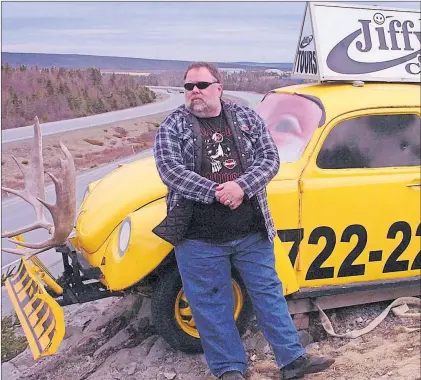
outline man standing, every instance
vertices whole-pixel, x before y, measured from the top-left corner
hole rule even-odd
[[[185,103],[168,116],[158,129],[154,147],[156,163],[161,179],[168,186],[167,203],[167,218],[153,230],[159,236],[173,244],[185,294],[189,302],[196,325],[198,329],[207,362],[213,374],[221,379],[237,380],[242,379],[247,367],[245,351],[233,315],[233,296],[231,282],[231,264],[239,272],[251,298],[259,326],[272,348],[284,379],[298,378],[310,373],[322,371],[332,365],[333,359],[307,355],[299,342],[298,334],[289,314],[281,283],[276,273],[273,240],[276,233],[267,203],[266,186],[279,170],[279,158],[276,146],[262,119],[251,109],[221,100],[223,88],[220,73],[214,65],[202,61],[189,65],[184,77]]]

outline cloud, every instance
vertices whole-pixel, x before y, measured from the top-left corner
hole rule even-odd
[[[123,34],[128,32],[124,29],[58,29],[60,30],[54,29],[41,29],[39,33],[54,33],[59,35],[78,36],[92,36],[99,35],[97,36],[112,35],[118,35]]]
[[[281,62],[291,62],[294,56],[305,6],[305,2],[105,2],[2,2],[2,51],[101,55],[182,60],[242,61]],[[365,2],[369,4],[385,5],[389,7],[404,7],[417,8],[419,3],[411,2],[394,3]]]

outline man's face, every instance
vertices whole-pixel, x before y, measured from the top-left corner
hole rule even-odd
[[[219,115],[221,105],[220,100],[222,93],[222,85],[218,83],[215,83],[204,89],[198,89],[197,85],[191,91],[185,90],[185,102],[186,106],[195,116],[202,117],[210,117]],[[184,83],[188,83],[207,82],[211,83],[216,82],[216,80],[206,67],[202,67],[189,70]]]

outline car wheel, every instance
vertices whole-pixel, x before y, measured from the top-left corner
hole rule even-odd
[[[162,336],[171,346],[178,350],[189,353],[203,352],[198,331],[195,324],[188,301],[185,296],[183,291],[181,277],[177,267],[173,267],[170,271],[165,274],[158,282],[153,292],[151,305],[152,321],[158,334]],[[235,306],[234,311],[234,315],[240,335],[244,334],[253,314],[251,302],[244,285],[240,277],[237,272],[233,272],[233,276],[232,280]]]

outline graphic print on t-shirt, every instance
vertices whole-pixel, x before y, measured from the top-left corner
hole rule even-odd
[[[205,138],[206,151],[210,160],[212,169],[212,173],[219,172],[224,165],[227,169],[233,169],[237,163],[235,159],[231,158],[231,148],[228,139],[224,139],[223,133],[215,132],[209,137]],[[230,128],[226,126],[225,131],[225,136],[230,135]]]
[[[207,178],[216,182],[221,183],[234,180],[239,177],[241,169],[238,165],[238,154],[233,141],[232,132],[225,120],[220,117],[202,119],[201,126],[201,133],[203,137],[203,150],[202,175]]]

